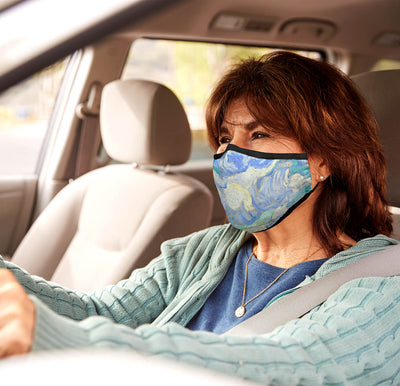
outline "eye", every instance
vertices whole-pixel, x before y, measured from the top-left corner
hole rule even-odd
[[[265,132],[257,131],[252,134],[253,139],[257,139],[268,138],[271,136],[269,134]]]
[[[231,139],[227,136],[223,136],[219,137],[218,141],[220,145],[226,144],[230,143]]]

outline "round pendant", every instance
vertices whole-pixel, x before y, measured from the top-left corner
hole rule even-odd
[[[243,306],[239,306],[235,311],[235,316],[239,318],[241,318],[246,312],[245,307]]]

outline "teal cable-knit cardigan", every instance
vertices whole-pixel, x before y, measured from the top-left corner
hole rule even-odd
[[[322,304],[300,319],[293,320],[268,334],[255,336],[222,336],[207,332],[194,332],[184,328],[223,278],[239,248],[251,235],[227,225],[207,229],[183,238],[172,240],[162,245],[161,256],[153,261],[145,268],[134,271],[130,278],[105,289],[96,291],[89,295],[69,290],[30,275],[11,263],[0,260],[0,267],[8,267],[30,294],[36,305],[36,323],[33,350],[85,347],[129,348],[141,352],[171,357],[263,383],[280,385],[305,384],[358,384],[373,385],[387,382],[400,385],[400,277],[379,278],[375,277],[353,280],[343,285]],[[399,242],[381,235],[362,240],[349,249],[334,256],[324,263],[316,273],[299,285],[304,285],[337,269]]]

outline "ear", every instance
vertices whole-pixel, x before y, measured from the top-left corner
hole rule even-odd
[[[330,170],[325,160],[321,157],[317,155],[313,154],[308,156],[308,158],[310,170],[312,177],[312,184],[314,187],[317,183],[322,182],[330,175]]]

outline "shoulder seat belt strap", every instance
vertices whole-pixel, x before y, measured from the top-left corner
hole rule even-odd
[[[370,255],[355,262],[339,269],[311,283],[300,288],[276,301],[260,312],[241,323],[225,333],[225,335],[237,335],[262,334],[270,332],[277,327],[304,315],[317,306],[321,304],[342,285],[347,282],[354,279],[366,277],[386,277],[400,275],[400,244],[399,244]]]

